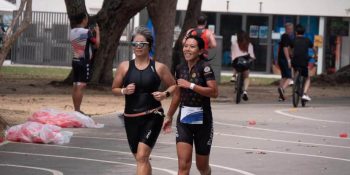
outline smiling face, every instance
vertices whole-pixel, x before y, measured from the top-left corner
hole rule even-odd
[[[132,42],[133,50],[136,57],[140,56],[144,56],[149,54],[149,46],[150,48],[149,44],[144,36],[140,34],[136,34]]]
[[[199,55],[202,54],[202,50],[199,49],[197,41],[193,38],[189,38],[185,41],[183,49],[184,56],[186,61],[192,61],[196,59],[199,59]]]

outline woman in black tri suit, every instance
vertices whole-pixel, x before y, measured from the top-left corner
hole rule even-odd
[[[132,40],[133,51],[136,57],[134,60],[126,61],[122,62],[118,67],[112,87],[113,95],[125,95],[125,101],[124,118],[127,137],[130,148],[135,157],[137,164],[137,175],[143,174],[148,175],[152,174],[152,170],[149,159],[152,149],[162,128],[163,122],[167,122],[168,118],[164,121],[163,109],[160,102],[171,95],[176,88],[175,81],[167,66],[151,59],[149,55],[153,41],[151,32],[146,27],[138,27],[133,35]],[[164,91],[160,91],[159,87],[162,81],[168,88]]]
[[[174,94],[167,116],[171,120],[178,106],[180,106],[179,113],[176,124],[176,137],[178,160],[178,175],[188,175],[191,167],[192,161],[193,143],[194,143],[196,155],[196,165],[201,175],[211,175],[211,170],[209,164],[209,157],[213,136],[213,121],[211,109],[210,98],[216,98],[218,95],[218,90],[213,70],[208,62],[204,60],[203,54],[204,45],[204,41],[200,38],[196,36],[190,36],[185,39],[183,51],[186,62],[178,66],[175,73],[178,87]]]

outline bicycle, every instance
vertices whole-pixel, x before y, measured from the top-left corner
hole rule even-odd
[[[298,105],[301,98],[301,103],[302,107],[305,107],[307,101],[302,99],[303,94],[304,90],[305,80],[306,82],[306,77],[303,77],[300,72],[301,72],[300,68],[296,68],[295,77],[293,87],[293,92],[292,97],[293,105],[294,107],[298,107]]]
[[[242,56],[235,59],[232,63],[233,68],[235,68],[236,72],[236,79],[235,88],[236,96],[234,97],[234,101],[238,104],[240,103],[243,92],[244,82],[243,71],[247,70],[249,69],[251,65],[253,60],[250,56],[249,53],[248,55]]]

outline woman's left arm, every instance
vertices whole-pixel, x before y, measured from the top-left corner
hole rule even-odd
[[[163,63],[156,62],[155,67],[156,67],[156,71],[161,80],[165,84],[167,88],[166,90],[162,92],[158,91],[152,93],[155,99],[159,101],[160,101],[170,96],[174,93],[176,86],[176,82],[169,69],[166,65],[162,64]]]

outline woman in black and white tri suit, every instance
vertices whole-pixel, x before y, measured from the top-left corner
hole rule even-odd
[[[213,121],[210,98],[216,98],[218,95],[218,89],[213,70],[208,62],[203,58],[204,41],[197,36],[188,36],[185,40],[183,48],[183,51],[186,62],[178,66],[176,70],[175,76],[177,80],[177,84],[179,88],[176,88],[167,116],[171,120],[178,106],[180,106],[179,113],[176,124],[176,140],[178,159],[178,175],[188,175],[191,167],[192,161],[193,143],[194,143],[196,155],[196,165],[201,175],[208,175],[212,173],[209,164],[209,157],[213,136]]]

